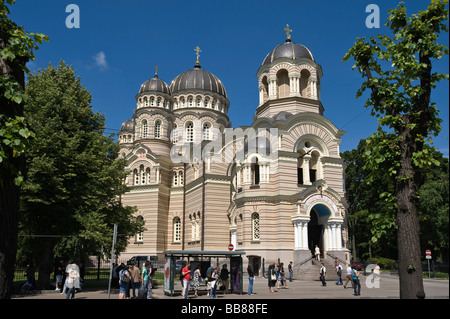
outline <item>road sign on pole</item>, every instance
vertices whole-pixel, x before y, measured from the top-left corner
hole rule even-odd
[[[430,259],[432,259],[431,254],[431,250],[427,249],[429,250],[426,250],[426,257],[428,265],[429,278],[431,277],[430,274]]]
[[[233,251],[234,247],[234,245],[233,244],[229,244],[228,248],[230,250],[228,251]]]

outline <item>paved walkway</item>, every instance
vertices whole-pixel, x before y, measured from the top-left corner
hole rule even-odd
[[[217,293],[217,300],[242,300],[246,302],[259,299],[399,299],[399,281],[398,276],[383,273],[379,288],[368,288],[366,284],[367,277],[362,276],[361,283],[361,292],[360,296],[353,296],[353,290],[349,285],[346,290],[340,285],[335,285],[334,282],[328,281],[326,287],[321,286],[321,281],[301,281],[295,280],[288,284],[288,288],[275,289],[275,293],[270,293],[268,289],[266,278],[255,278],[254,285],[254,295],[247,295],[248,282],[244,277],[244,294],[228,294],[224,295],[221,291]],[[442,280],[424,279],[424,286],[427,299],[449,299],[449,280]],[[54,291],[44,291],[38,294],[22,296],[14,296],[13,299],[65,299],[66,296]],[[108,299],[108,291],[99,289],[94,291],[84,291],[76,294],[75,299]],[[173,296],[164,295],[162,285],[152,290],[154,299],[181,300],[179,291]],[[188,300],[208,300],[210,299],[205,289],[199,292],[199,297],[195,297],[191,291]],[[110,299],[118,299],[118,290],[116,289],[111,291]]]

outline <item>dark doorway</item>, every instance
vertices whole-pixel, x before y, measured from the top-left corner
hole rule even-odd
[[[310,220],[308,224],[308,246],[313,256],[314,254],[315,247],[317,244],[320,249],[321,253],[321,257],[323,257],[323,226],[319,224],[318,223],[318,214],[315,209],[312,209],[310,215]]]
[[[259,276],[259,272],[261,265],[261,257],[257,256],[248,256],[249,262],[252,266],[253,270],[255,276]],[[245,269],[243,270],[246,271],[246,268],[244,264]]]

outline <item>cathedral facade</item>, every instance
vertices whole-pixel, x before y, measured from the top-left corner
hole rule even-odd
[[[307,47],[292,42],[287,31],[287,39],[268,53],[257,72],[259,101],[251,126],[232,128],[228,115],[230,105],[224,85],[218,77],[200,67],[198,46],[195,66],[179,75],[168,85],[156,75],[142,84],[136,98],[137,107],[131,119],[123,123],[119,133],[120,153],[126,158],[129,174],[126,180],[129,190],[122,198],[123,205],[138,206],[138,218],[144,219],[146,231],[131,239],[126,251],[120,256],[155,255],[162,261],[164,250],[213,250],[226,251],[231,243],[236,251],[245,251],[245,258],[259,269],[262,262],[291,261],[298,267],[313,254],[316,246],[320,248],[322,257],[336,257],[349,260],[347,227],[345,221],[344,161],[340,158],[339,143],[344,131],[338,129],[323,115],[324,109],[320,99],[322,70]]]

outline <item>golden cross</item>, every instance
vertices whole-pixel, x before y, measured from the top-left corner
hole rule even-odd
[[[158,75],[158,66],[155,66],[155,77],[159,76]]]
[[[201,55],[198,53],[203,51],[201,50],[200,49],[198,45],[194,50],[195,51],[196,51],[197,58],[197,62],[195,63],[199,64],[199,56]]]
[[[290,32],[291,34],[293,30],[289,29],[289,25],[287,24],[285,29],[284,27],[284,30],[286,34],[288,40],[290,40],[291,37]]]

